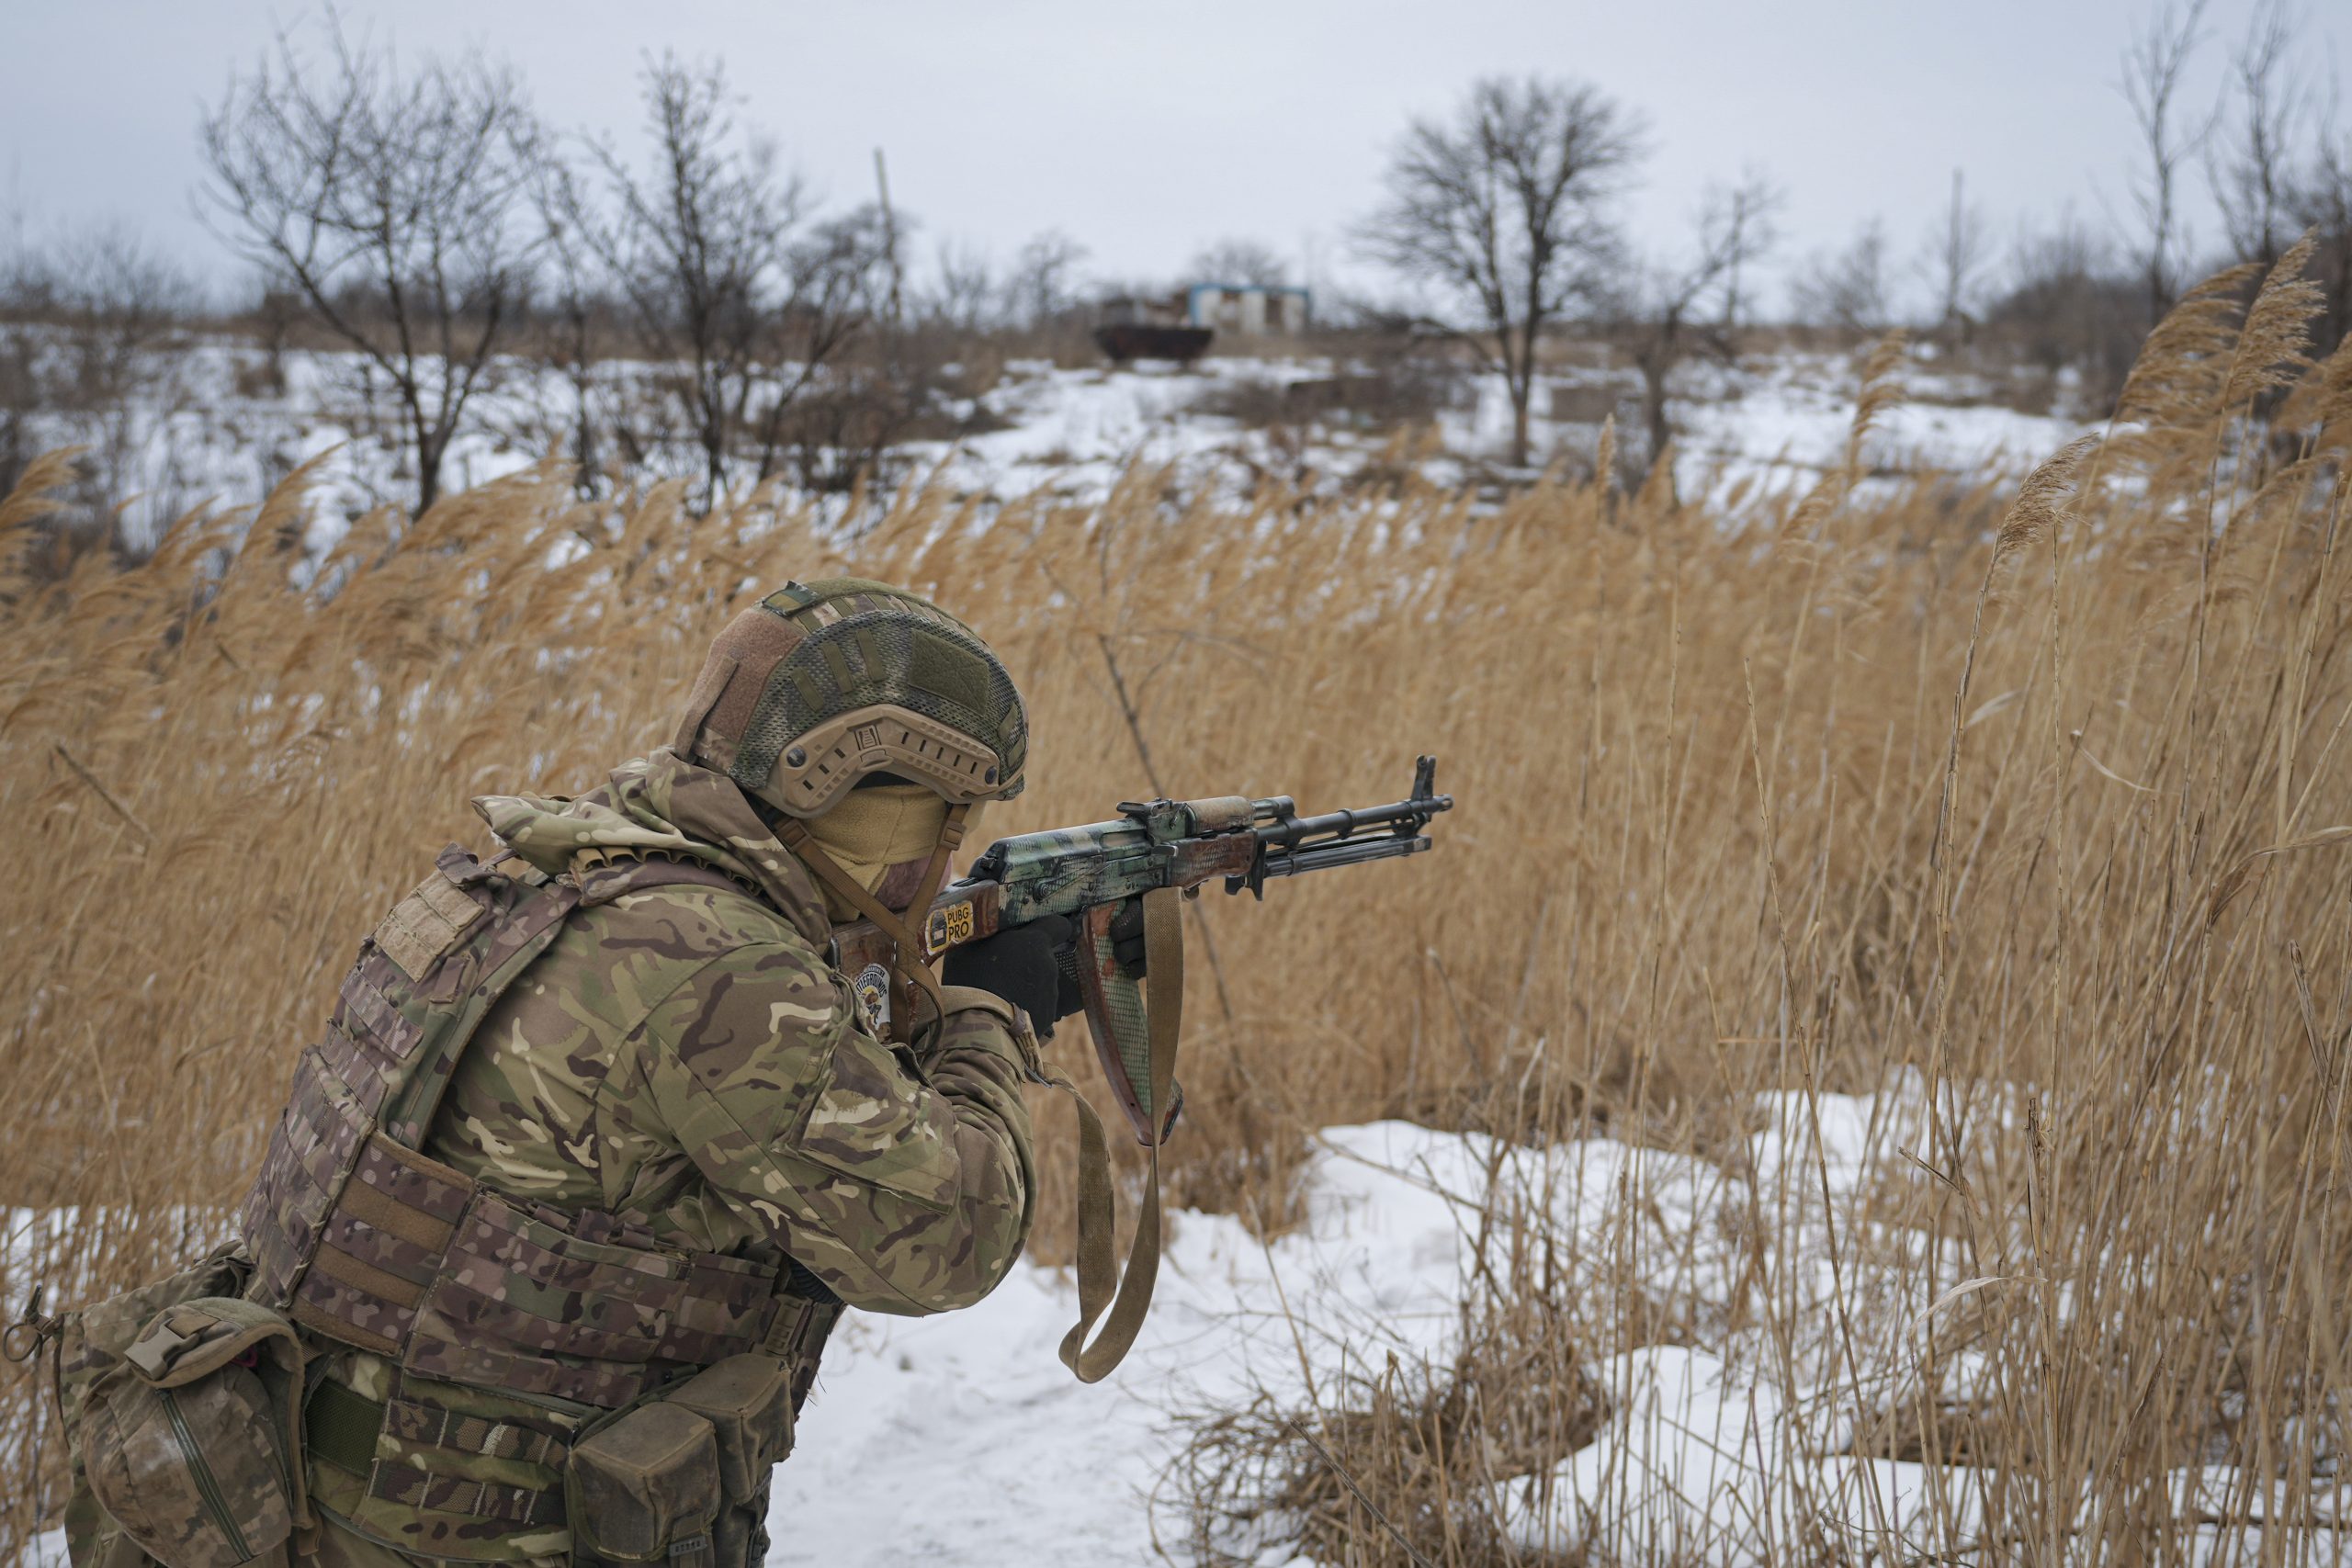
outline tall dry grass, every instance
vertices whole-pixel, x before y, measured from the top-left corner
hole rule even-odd
[[[709,634],[774,581],[847,568],[933,592],[995,640],[1033,699],[1036,784],[992,829],[1094,819],[1136,792],[1293,794],[1309,807],[1395,796],[1422,750],[1460,800],[1435,855],[1203,904],[1175,1198],[1283,1224],[1304,1133],[1388,1115],[1540,1143],[1592,1130],[1740,1167],[1766,1090],[1874,1090],[1911,1068],[1924,1119],[1862,1208],[1805,1216],[1803,1167],[1755,1211],[1731,1315],[1796,1343],[1828,1320],[1885,1450],[1918,1455],[1977,1491],[1993,1558],[2175,1561],[2194,1533],[2158,1480],[2202,1458],[2301,1483],[2326,1463],[2328,1392],[2347,1386],[2344,1089],[2352,1061],[2352,800],[2341,739],[2352,708],[2343,458],[2352,440],[2352,356],[2302,376],[2299,285],[2274,281],[2247,316],[2235,277],[2192,299],[2152,345],[2113,440],[2062,454],[2025,485],[1871,490],[1861,455],[1810,497],[1717,510],[1592,487],[1544,485],[1493,511],[1415,484],[1336,500],[1265,488],[1245,503],[1184,493],[1139,469],[1103,505],[1017,504],[988,520],[935,492],[901,495],[854,541],[762,502],[697,520],[668,487],[589,508],[551,471],[449,497],[421,520],[365,518],[314,573],[299,560],[300,476],[258,510],[190,517],[141,565],[35,562],[43,468],[0,512],[0,805],[19,846],[0,889],[0,1201],[15,1212],[0,1286],[12,1308],[39,1282],[80,1297],[161,1270],[212,1230],[249,1174],[283,1080],[359,936],[445,840],[478,836],[464,797],[491,789],[575,790],[662,736]],[[1203,1519],[1273,1509],[1329,1562],[1525,1559],[1490,1506],[1497,1459],[1539,1470],[1589,1436],[1608,1396],[1587,1370],[1609,1350],[1713,1331],[1655,1288],[1629,1188],[1623,1225],[1501,1247],[1465,1306],[1465,1365],[1368,1374],[1313,1408],[1226,1426],[1194,1459]],[[1906,1338],[1906,1382],[1887,1396],[1868,1301],[1794,1290],[1824,1259],[1784,1242],[1804,1227],[1849,1279],[1856,1249],[1905,1250],[1901,1276],[1968,1325]],[[24,1375],[6,1385],[1,1551],[55,1502],[56,1441]],[[1857,1561],[1873,1551],[1794,1527],[1774,1556]],[[2291,448],[2244,416],[2296,377]],[[1897,390],[1890,355],[1872,363],[1864,420]],[[1940,1366],[1964,1348],[1976,1371],[1957,1402]]]

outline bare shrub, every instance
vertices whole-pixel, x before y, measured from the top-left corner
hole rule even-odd
[[[72,555],[104,546],[141,550],[162,521],[145,505],[119,531],[117,510],[151,487],[171,491],[168,453],[162,472],[151,472],[146,446],[153,422],[180,408],[187,396],[184,351],[201,299],[195,284],[178,267],[126,227],[103,225],[62,234],[45,248],[17,253],[0,272],[0,488],[12,488],[40,447],[71,443],[84,449],[68,504],[40,525]]]
[[[1277,287],[1289,283],[1289,265],[1272,247],[1259,240],[1227,237],[1196,253],[1189,264],[1189,281]]]
[[[1197,1417],[1170,1478],[1187,1503],[1185,1543],[1200,1564],[1228,1568],[1261,1562],[1269,1546],[1295,1551],[1329,1568],[1414,1568],[1441,1562],[1566,1568],[1577,1558],[1513,1546],[1506,1480],[1548,1469],[1591,1440],[1606,1412],[1607,1395],[1588,1372],[1572,1301],[1536,1304],[1522,1297],[1505,1311],[1478,1314],[1442,1361],[1380,1351],[1376,1337],[1359,1363],[1295,1404],[1261,1392],[1246,1407]]]
[[[2248,20],[2246,31],[2231,62],[2236,100],[2234,119],[2213,141],[2208,162],[2210,179],[2236,255],[2268,265],[2277,260],[2289,238],[2283,234],[2294,197],[2294,134],[2309,111],[2307,80],[2293,55],[2297,41],[2283,0],[2261,0]]]
[[[2022,232],[2012,251],[2007,288],[1986,308],[1986,323],[1992,339],[2009,346],[2045,374],[2077,373],[2086,384],[2080,413],[2095,414],[2110,406],[2142,340],[2145,289],[2118,265],[2112,246],[2069,212],[2048,231]]]
[[[1667,455],[1674,434],[1668,413],[1669,383],[1678,368],[1695,352],[1727,363],[1735,355],[1735,336],[1747,299],[1742,286],[1749,271],[1777,243],[1776,213],[1785,198],[1763,174],[1752,170],[1735,185],[1711,189],[1698,214],[1689,249],[1674,259],[1652,264],[1623,286],[1612,308],[1616,336],[1627,344],[1643,382],[1643,472]]]
[[[1874,219],[1862,226],[1847,246],[1833,251],[1816,252],[1791,284],[1792,305],[1797,319],[1806,323],[1834,327],[1846,333],[1871,338],[1885,331],[1894,321],[1887,240],[1882,224]]]

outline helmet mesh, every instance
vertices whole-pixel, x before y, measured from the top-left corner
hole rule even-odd
[[[903,706],[947,727],[997,755],[1004,778],[1017,777],[1025,760],[1026,725],[1023,704],[1008,672],[987,645],[953,617],[922,601],[860,582],[852,592],[820,595],[787,611],[772,599],[767,607],[800,626],[808,636],[775,667],[742,737],[730,775],[749,788],[764,784],[787,745],[814,728],[860,708],[888,705]]]

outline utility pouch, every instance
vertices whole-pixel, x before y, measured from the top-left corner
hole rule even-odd
[[[236,1298],[207,1297],[165,1306],[119,1355],[121,1363],[89,1389],[76,1444],[91,1495],[130,1540],[167,1568],[227,1568],[286,1561],[285,1544],[298,1523],[309,1523],[300,1448],[300,1348],[290,1323],[267,1308]]]
[[[712,1422],[678,1403],[658,1398],[630,1407],[572,1445],[566,1468],[566,1512],[573,1534],[573,1562],[584,1568],[609,1562],[679,1562],[685,1568],[710,1568],[723,1489],[717,1434]]]
[[[662,1400],[699,1416],[713,1426],[723,1497],[732,1505],[763,1496],[771,1469],[790,1453],[794,1436],[794,1408],[788,1367],[775,1357],[746,1353],[721,1360],[662,1395]]]

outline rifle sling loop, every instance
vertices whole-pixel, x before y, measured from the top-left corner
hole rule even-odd
[[[1161,1254],[1162,1212],[1159,1145],[1168,1134],[1164,1110],[1170,1103],[1182,1027],[1184,974],[1179,889],[1162,886],[1142,895],[1148,994],[1147,1019],[1152,1117],[1161,1122],[1158,1136],[1148,1143],[1148,1184],[1124,1272],[1114,1268],[1114,1201],[1105,1138],[1100,1118],[1068,1077],[1047,1067],[1040,1076],[1069,1096],[1080,1129],[1077,1258],[1080,1316],[1058,1347],[1060,1358],[1082,1383],[1101,1381],[1119,1364],[1136,1338],[1150,1304]],[[1085,1337],[1107,1307],[1110,1312],[1092,1345]]]
[[[1066,1075],[1040,1063],[1039,1078],[1068,1095],[1080,1126],[1076,1247],[1080,1314],[1059,1346],[1059,1357],[1081,1382],[1098,1382],[1119,1365],[1139,1334],[1154,1292],[1163,1241],[1159,1145],[1168,1128],[1148,1145],[1148,1179],[1144,1201],[1124,1269],[1114,1262],[1115,1207],[1107,1142],[1099,1115]],[[1142,894],[1148,995],[1147,1021],[1152,1115],[1162,1119],[1172,1096],[1176,1054],[1182,1032],[1184,965],[1179,889],[1162,886]],[[788,818],[778,828],[784,844],[893,941],[904,970],[929,993],[935,1019],[945,1015],[937,983],[922,960],[922,942],[901,915],[889,910],[812,842],[804,824]],[[961,838],[966,807],[955,807],[910,911],[927,908],[942,880],[949,852]],[[1091,1346],[1085,1340],[1100,1318],[1101,1330]]]

